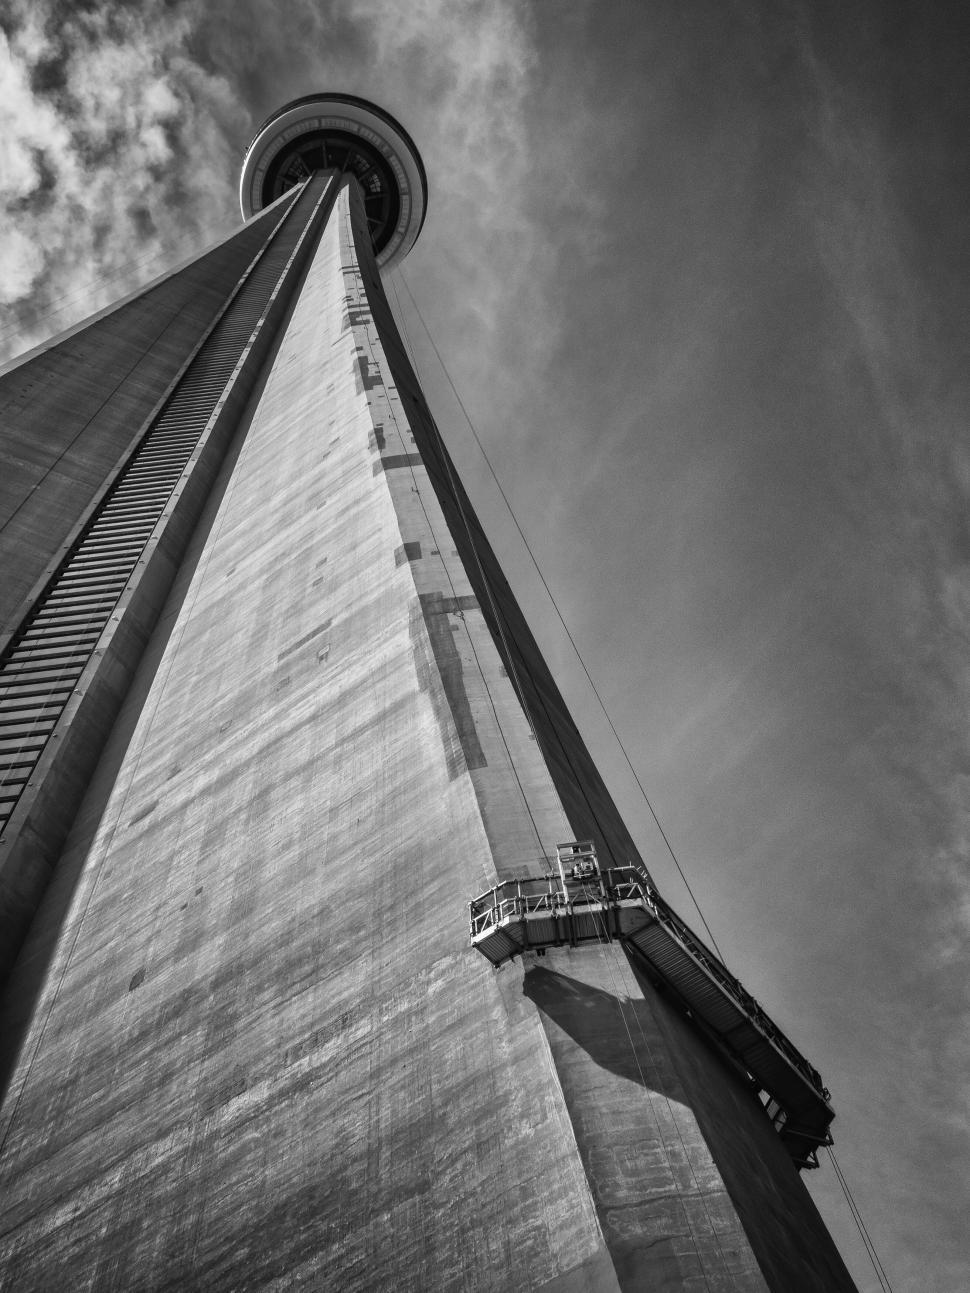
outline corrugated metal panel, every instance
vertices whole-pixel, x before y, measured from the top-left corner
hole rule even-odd
[[[545,946],[555,942],[561,937],[556,921],[547,915],[530,915],[525,918],[525,941],[527,945]]]
[[[495,965],[499,965],[522,950],[521,945],[517,943],[500,927],[491,927],[486,933],[475,937],[473,945]]]

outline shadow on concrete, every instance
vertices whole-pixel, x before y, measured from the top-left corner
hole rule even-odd
[[[747,1083],[726,1065],[705,1037],[631,964],[645,999],[623,997],[541,966],[526,970],[522,991],[554,1026],[548,1034],[568,1107],[580,1115],[576,1136],[595,1193],[599,1158],[595,1163],[580,1119],[589,1102],[588,1080],[569,1058],[570,1042],[585,1053],[598,1067],[689,1108],[747,1237],[768,1288],[774,1293],[852,1293],[855,1287],[787,1153]],[[595,1196],[623,1290],[643,1288],[632,1253],[637,1244],[614,1238],[609,1225],[609,1209]],[[606,1093],[592,1093],[597,1101]]]
[[[646,1001],[617,995],[545,967],[532,967],[525,972],[523,983],[524,994],[600,1067],[622,1078],[677,1099],[684,1100],[684,1089],[670,1066],[665,1074],[657,1067],[658,1051],[662,1043],[654,1015]]]

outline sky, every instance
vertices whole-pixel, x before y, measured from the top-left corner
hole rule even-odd
[[[962,4],[810,0],[317,0],[137,0],[125,3],[2,0],[0,21],[0,359],[18,353],[151,278],[237,226],[240,159],[259,121],[288,99],[323,89],[371,97],[404,123],[427,163],[431,207],[418,245],[389,283],[432,408],[541,644],[662,892],[691,924],[700,922],[485,467],[448,384],[451,377],[728,964],[824,1076],[836,1109],[836,1152],[894,1289],[960,1293],[970,1286],[968,939],[970,924],[970,493],[966,54],[970,13]],[[825,1155],[807,1182],[862,1290],[879,1288]],[[438,364],[412,296],[445,362]]]

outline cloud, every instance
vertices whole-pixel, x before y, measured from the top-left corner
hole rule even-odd
[[[186,52],[192,24],[188,6],[76,9],[50,3],[14,5],[0,49],[3,114],[3,304],[7,307],[0,330],[0,343],[8,354],[99,308],[224,231],[231,208],[231,188],[226,178],[233,146],[226,133],[227,121],[244,115],[224,78],[202,71]]]
[[[525,103],[535,56],[519,5],[426,0],[403,6],[389,1],[265,4],[185,1],[72,7],[57,0],[14,1],[3,47],[6,270],[0,341],[10,352],[92,311],[231,228],[236,219],[235,188],[242,151],[256,122],[291,97],[330,87],[375,98],[402,117],[423,151],[431,179],[430,228],[441,273],[426,261],[427,296],[437,295],[441,278],[461,268],[469,291],[438,326],[458,328],[484,346],[501,297],[542,258],[547,239],[527,210],[528,152]],[[520,327],[504,346],[547,349],[535,302],[526,302]]]

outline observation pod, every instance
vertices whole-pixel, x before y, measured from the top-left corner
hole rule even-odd
[[[297,99],[283,106],[262,124],[246,152],[240,182],[240,207],[247,220],[317,171],[331,169],[354,175],[360,185],[377,264],[383,271],[400,262],[412,248],[421,230],[427,209],[427,176],[419,152],[405,129],[387,112],[367,100],[343,94],[317,94]]]

